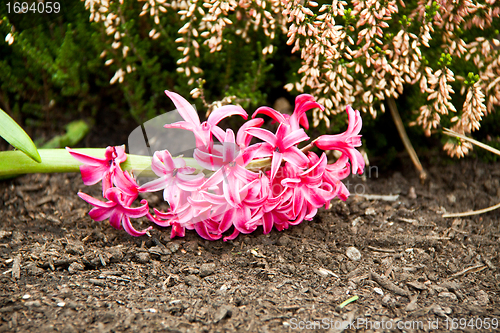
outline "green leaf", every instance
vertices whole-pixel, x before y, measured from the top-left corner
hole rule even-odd
[[[28,135],[7,113],[0,109],[0,136],[2,137],[14,147],[20,150],[30,157],[30,158],[39,163],[42,161],[36,147],[31,139]]]
[[[66,126],[67,132],[66,134],[56,136],[49,141],[42,145],[41,148],[47,149],[48,148],[63,148],[67,146],[74,146],[85,137],[85,136],[90,130],[89,125],[83,120],[78,120],[70,123]]]

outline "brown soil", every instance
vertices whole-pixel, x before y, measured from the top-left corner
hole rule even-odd
[[[346,203],[336,201],[330,211],[322,210],[315,219],[284,231],[240,236],[233,242],[208,242],[189,231],[184,239],[169,240],[169,229],[154,229],[151,237],[134,238],[114,229],[106,222],[94,222],[86,215],[90,207],[76,196],[78,189],[99,197],[99,187],[85,188],[77,174],[47,175],[29,175],[0,183],[0,332],[221,332],[230,331],[253,332],[291,332],[303,327],[312,331],[382,331],[381,324],[388,331],[428,331],[439,332],[454,328],[458,331],[478,331],[478,324],[491,327],[500,320],[500,211],[467,218],[443,219],[441,214],[483,208],[500,202],[500,164],[488,165],[470,159],[454,165],[429,168],[429,182],[421,186],[412,169],[378,177],[373,169],[369,179],[349,178],[350,191],[368,194],[400,194],[396,201],[372,200],[353,195]],[[341,308],[339,304],[353,296],[360,298]],[[345,329],[339,326],[343,321],[353,323]],[[161,207],[158,201],[151,206]]]

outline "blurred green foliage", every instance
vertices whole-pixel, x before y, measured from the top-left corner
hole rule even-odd
[[[89,22],[89,13],[84,6],[84,2],[74,0],[63,2],[61,15],[33,23],[16,21],[14,44],[0,43],[0,105],[25,126],[54,127],[74,119],[103,117],[107,112],[117,112],[140,123],[172,109],[172,104],[163,93],[164,89],[173,90],[194,102],[189,93],[193,86],[188,84],[184,73],[177,73],[176,59],[182,54],[176,49],[175,42],[180,24],[177,14],[171,10],[162,17],[163,27],[162,38],[154,40],[147,36],[151,28],[147,19],[139,16],[143,3],[135,1],[125,1],[122,10],[126,15],[127,21],[119,27],[125,43],[133,46],[126,57],[117,56],[117,50],[112,47],[101,23]],[[226,96],[237,95],[244,107],[252,109],[267,103],[269,89],[284,85],[281,81],[274,80],[269,74],[273,67],[272,56],[262,57],[262,42],[265,38],[264,34],[254,33],[249,44],[240,38],[235,38],[216,54],[210,53],[202,45],[202,57],[196,60],[205,70],[205,95],[208,101],[219,100]],[[0,7],[0,32],[4,37],[11,32],[12,13],[8,18],[5,6]],[[132,66],[136,70],[126,74],[122,83],[109,84],[117,69]],[[115,60],[111,65],[105,66],[106,56],[101,57],[103,50]],[[198,110],[205,110],[198,99]]]

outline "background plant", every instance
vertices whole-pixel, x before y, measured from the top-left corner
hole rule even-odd
[[[171,108],[160,92],[167,88],[183,94],[190,92],[208,107],[213,101],[238,102],[246,108],[264,104],[272,104],[277,97],[287,96],[283,87],[292,93],[309,92],[327,107],[325,111],[314,110],[312,124],[321,132],[327,131],[335,115],[349,104],[374,118],[384,111],[388,99],[396,99],[404,123],[418,125],[427,136],[443,125],[465,135],[479,129],[484,117],[492,113],[500,100],[499,76],[500,72],[498,35],[500,4],[493,0],[384,1],[374,0],[336,1],[278,1],[192,0],[188,1],[144,0],[83,0],[73,2],[63,16],[44,24],[22,30],[5,17],[0,26],[6,36],[6,44],[2,45],[1,96],[4,108],[18,117],[42,121],[55,106],[64,105],[74,112],[95,116],[100,109],[127,110],[138,123]],[[464,140],[451,139],[443,146],[453,156],[463,156],[470,148]]]

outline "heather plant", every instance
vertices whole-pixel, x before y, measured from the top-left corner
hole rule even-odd
[[[367,0],[322,2],[310,1],[234,1],[175,1],[153,0],[144,2],[140,16],[149,16],[152,22],[149,36],[153,39],[163,38],[162,18],[165,13],[175,12],[181,25],[175,43],[182,54],[177,61],[177,70],[185,75],[190,86],[206,75],[202,60],[207,51],[216,56],[240,38],[250,44],[256,32],[261,32],[267,36],[263,43],[262,56],[272,55],[275,51],[286,52],[287,48],[280,43],[279,34],[287,34],[287,44],[293,47],[291,52],[300,54],[301,67],[295,80],[284,85],[288,91],[310,92],[326,107],[325,111],[317,109],[313,114],[313,126],[317,127],[322,120],[329,126],[331,114],[340,113],[349,103],[374,117],[380,112],[385,112],[386,100],[399,98],[411,86],[419,87],[408,91],[418,96],[409,99],[416,101],[407,112],[416,112],[412,125],[420,125],[427,136],[442,124],[450,126],[459,133],[468,134],[480,127],[482,118],[493,111],[500,98],[498,79],[500,73],[498,39],[500,5],[494,0],[473,1],[469,0],[455,1],[448,0],[403,2],[394,0],[389,1]],[[86,4],[91,13],[91,20],[99,20],[99,16],[114,17],[116,12],[107,1],[87,0]],[[444,147],[451,156],[464,156],[471,147],[468,142],[448,141]],[[103,20],[111,36],[120,20]],[[200,89],[193,89],[193,97],[200,96]],[[120,43],[120,35],[114,34],[116,46]],[[116,75],[121,78],[126,72],[122,69]]]
[[[35,54],[27,64],[41,69],[41,77],[33,82],[47,82],[62,90],[69,81],[73,94],[89,97],[93,83],[107,87],[118,109],[124,99],[132,115],[139,122],[165,110],[157,90],[166,85],[184,94],[191,92],[209,111],[223,104],[238,103],[246,107],[265,103],[269,90],[283,87],[292,93],[310,93],[327,108],[312,111],[312,126],[331,125],[333,116],[351,105],[374,118],[387,108],[408,105],[402,112],[407,125],[419,126],[427,137],[444,125],[462,134],[468,134],[479,129],[483,118],[494,111],[500,100],[498,77],[500,73],[498,36],[500,4],[493,0],[447,0],[389,1],[369,0],[343,1],[265,0],[249,1],[223,0],[120,0],[81,0],[86,10],[58,24],[73,33],[65,39],[68,51],[60,52],[62,58],[71,53],[71,35],[76,45],[84,45],[82,36],[88,37],[91,66],[75,72],[71,61],[55,61],[57,57],[48,57],[36,43],[28,41],[27,33],[18,31],[6,18],[1,25],[8,44],[19,45],[18,52],[25,56]],[[450,138],[444,147],[451,156],[464,156],[472,146],[461,139]],[[277,73],[272,64],[286,64],[285,73]],[[7,84],[2,87],[19,93],[21,85]],[[47,38],[42,42],[55,48],[54,40]],[[51,99],[45,98],[44,103],[48,106]],[[68,21],[79,23],[69,26]]]

